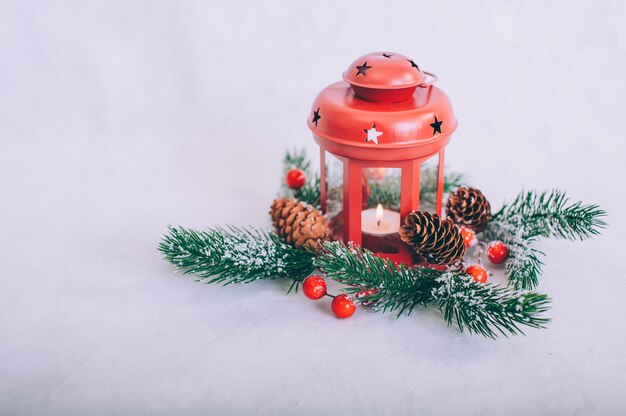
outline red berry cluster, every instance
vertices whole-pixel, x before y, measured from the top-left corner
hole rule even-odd
[[[502,264],[507,259],[509,251],[507,246],[502,241],[492,241],[487,247],[487,257],[492,264]],[[479,263],[468,266],[465,270],[465,272],[472,276],[474,280],[479,283],[486,283],[489,274],[485,268],[481,265],[479,260]],[[464,237],[464,241],[467,241],[466,234],[464,234],[465,229],[461,228],[461,233]]]
[[[316,300],[320,299],[325,296],[328,296],[333,298],[331,305],[332,313],[338,318],[347,318],[353,315],[356,309],[356,304],[348,295],[344,294],[333,296],[327,293],[327,287],[324,279],[320,276],[310,276],[303,281],[303,291],[306,296],[311,299]]]

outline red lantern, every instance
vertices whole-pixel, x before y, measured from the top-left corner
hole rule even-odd
[[[343,173],[343,209],[338,219],[342,229],[341,239],[345,242],[351,241],[397,262],[414,263],[416,259],[412,250],[399,240],[398,231],[401,222],[411,211],[419,209],[421,164],[438,154],[438,187],[436,201],[436,212],[441,214],[444,178],[444,150],[457,126],[450,101],[443,91],[432,85],[437,77],[423,70],[412,60],[397,53],[376,52],[365,55],[353,62],[343,74],[343,81],[332,84],[321,91],[314,101],[308,123],[320,148],[321,176],[321,208],[326,213],[328,196],[326,164],[327,152],[341,161]],[[396,168],[400,170],[400,197],[399,214],[379,206],[363,210],[363,180],[379,168]]]

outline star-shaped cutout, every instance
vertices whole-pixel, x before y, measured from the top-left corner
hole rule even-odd
[[[321,118],[320,113],[319,115],[320,110],[319,106],[318,109],[313,111],[313,116],[312,123],[315,123],[316,127],[318,125],[317,123]]]
[[[376,130],[376,125],[374,122],[371,129],[364,129],[364,131],[367,135],[367,137],[364,142],[373,142],[378,145],[378,137],[384,133]]]
[[[409,61],[412,67],[415,68],[419,71],[420,71],[420,69],[418,65],[411,59],[407,59],[407,61]]]
[[[442,133],[441,126],[441,125],[443,122],[444,121],[439,121],[437,117],[435,115],[435,122],[429,125],[433,128],[433,136],[437,133]]]
[[[394,55],[383,53],[382,56],[386,58],[392,58],[390,57]]]
[[[356,66],[357,71],[358,70],[355,76],[357,76],[361,74],[364,76],[366,76],[366,71],[372,67],[367,65],[367,61],[365,61],[365,63],[360,66]]]

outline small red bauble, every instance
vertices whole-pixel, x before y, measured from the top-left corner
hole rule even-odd
[[[320,276],[309,276],[304,280],[303,285],[303,291],[306,296],[311,299],[317,300],[323,297],[327,292],[327,287],[324,279]]]
[[[346,294],[342,294],[335,297],[332,302],[331,307],[334,314],[337,318],[347,318],[353,315],[356,309],[356,305]]]
[[[300,169],[296,168],[292,168],[287,172],[286,177],[286,182],[289,188],[296,190],[301,188],[305,185],[306,181],[306,176],[304,172]]]
[[[463,239],[464,244],[468,248],[476,243],[476,238],[474,230],[464,226],[460,226],[460,233]]]
[[[508,247],[504,243],[500,241],[493,241],[488,245],[487,250],[487,256],[490,261],[494,264],[500,264],[504,262],[507,258],[509,253]]]
[[[486,283],[488,276],[488,274],[485,268],[478,264],[473,264],[468,267],[465,271],[467,273],[472,276],[474,281],[478,283]]]

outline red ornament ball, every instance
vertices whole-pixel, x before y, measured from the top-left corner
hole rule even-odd
[[[344,294],[342,294],[335,297],[332,302],[331,306],[333,314],[338,318],[344,319],[349,317],[353,315],[356,309],[356,305],[352,299]]]
[[[303,291],[306,297],[310,299],[317,300],[323,297],[327,292],[327,287],[324,279],[320,276],[313,275],[306,278],[303,283]]]
[[[475,231],[470,228],[463,226],[461,226],[459,230],[464,242],[465,246],[468,248],[476,243],[476,238]]]
[[[487,250],[487,256],[491,263],[496,264],[500,264],[504,262],[507,258],[509,253],[508,247],[504,243],[500,241],[493,241],[488,245]]]
[[[465,270],[468,274],[472,276],[474,281],[478,283],[486,283],[488,276],[487,270],[485,268],[478,264],[475,264],[471,265]]]
[[[287,172],[286,177],[286,182],[289,188],[296,190],[301,188],[305,185],[306,181],[306,174],[300,169],[296,168],[292,168]]]

